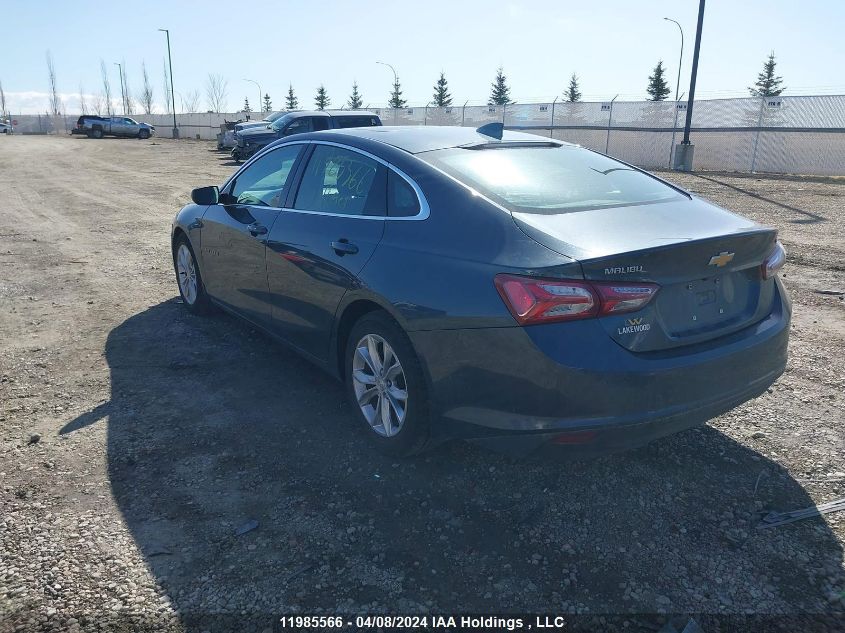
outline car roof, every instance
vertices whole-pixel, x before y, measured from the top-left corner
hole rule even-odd
[[[319,133],[335,136],[349,136],[384,143],[414,154],[436,150],[471,145],[505,143],[509,144],[532,143],[539,143],[559,145],[572,145],[572,144],[527,133],[504,130],[501,140],[480,133],[476,128],[453,126],[374,126],[369,127],[329,130]]]
[[[301,110],[293,110],[284,115],[293,118],[304,116],[333,117],[364,116],[377,116],[375,113],[363,110],[317,110],[313,111]]]

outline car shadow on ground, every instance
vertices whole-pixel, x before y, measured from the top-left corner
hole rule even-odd
[[[792,220],[790,221],[795,224],[811,224],[829,221],[828,218],[809,211],[804,210],[794,206],[783,203],[729,183],[712,176],[706,176],[700,173],[689,172],[695,177],[720,185],[737,192],[803,216],[804,217]]]
[[[195,317],[172,299],[133,316],[110,332],[105,351],[111,374],[111,401],[65,425],[64,434],[91,424],[108,424],[108,471],[115,500],[152,574],[189,630],[238,630],[263,629],[278,613],[514,612],[607,613],[656,628],[654,612],[696,614],[701,624],[720,614],[778,614],[777,619],[805,617],[799,630],[815,630],[821,613],[833,618],[829,592],[844,590],[841,546],[825,522],[817,518],[763,531],[756,528],[764,510],[805,508],[814,502],[783,467],[711,428],[696,429],[625,454],[563,462],[515,461],[463,444],[446,445],[427,455],[406,461],[375,454],[353,419],[340,384],[261,334],[227,316]]]

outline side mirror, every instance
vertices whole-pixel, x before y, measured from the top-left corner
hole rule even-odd
[[[193,189],[191,193],[191,198],[194,203],[198,205],[211,205],[218,204],[219,200],[219,190],[217,186],[207,186]]]

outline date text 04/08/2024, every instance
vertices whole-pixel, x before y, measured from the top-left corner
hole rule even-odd
[[[415,629],[424,630],[429,629],[480,630],[491,629],[512,631],[531,630],[563,630],[566,626],[566,619],[561,616],[535,616],[531,618],[525,617],[484,615],[474,616],[465,615],[461,616],[439,615],[431,616],[409,615],[358,615],[353,618],[338,616],[285,615],[280,618],[279,623],[282,629],[339,629],[353,627],[357,629]]]

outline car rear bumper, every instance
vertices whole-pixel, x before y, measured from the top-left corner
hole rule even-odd
[[[429,374],[433,408],[442,424],[436,429],[445,436],[469,438],[490,446],[503,445],[520,454],[555,441],[607,446],[607,451],[628,448],[702,423],[764,392],[785,369],[791,308],[779,284],[772,311],[765,319],[739,332],[700,344],[660,353],[632,353],[614,342],[595,319],[541,326],[410,332],[410,336]]]

